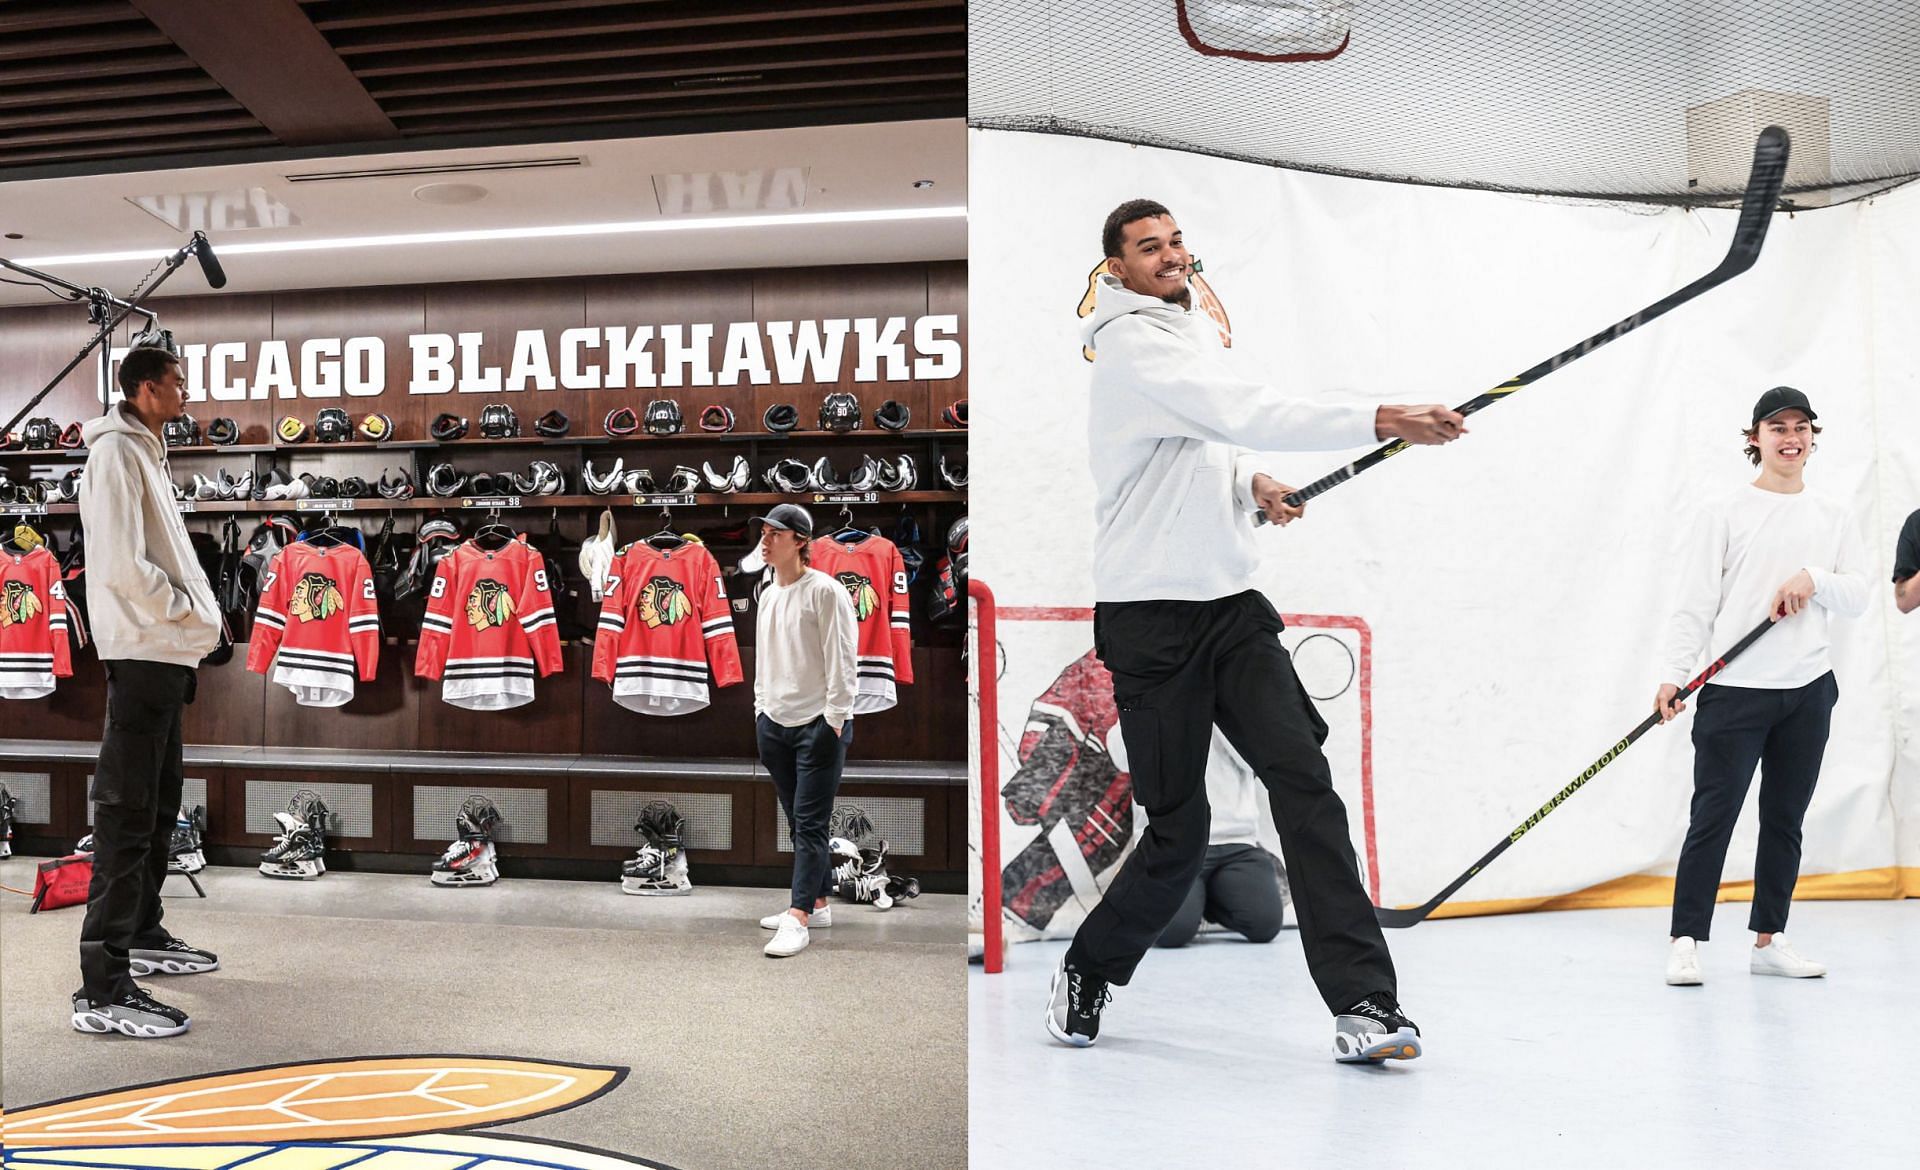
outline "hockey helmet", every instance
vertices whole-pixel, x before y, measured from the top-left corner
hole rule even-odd
[[[278,420],[275,427],[275,434],[278,441],[283,444],[296,444],[305,442],[309,436],[310,428],[304,420],[292,415],[287,415]]]
[[[359,424],[358,432],[364,439],[375,442],[384,441],[391,438],[394,432],[394,424],[388,414],[376,412],[365,416]]]
[[[509,405],[497,403],[484,406],[480,415],[480,432],[483,437],[491,439],[501,439],[519,437],[520,428],[517,416]]]
[[[351,439],[353,432],[351,421],[346,410],[339,407],[327,407],[319,411],[314,424],[314,436],[319,443],[338,443]]]
[[[189,414],[184,413],[163,423],[163,438],[166,446],[173,447],[194,445],[199,442],[200,430],[197,421]]]
[[[950,427],[966,429],[968,425],[968,408],[966,398],[961,398],[945,408],[942,414],[943,421]]]
[[[468,419],[450,412],[444,412],[436,417],[430,426],[429,433],[434,440],[441,442],[457,441],[465,437],[469,430]]]
[[[625,437],[631,435],[640,428],[639,416],[629,407],[619,407],[609,412],[603,421],[603,428],[606,434],[615,437]]]
[[[824,431],[848,432],[860,429],[862,414],[857,397],[851,393],[840,391],[826,395],[820,407],[818,418],[819,428]]]
[[[699,426],[703,431],[714,432],[731,432],[735,426],[735,414],[730,408],[716,404],[706,406],[702,411],[699,420]]]
[[[644,428],[649,435],[669,435],[681,433],[684,429],[683,415],[677,401],[672,399],[654,399],[647,404],[644,417]]]
[[[875,422],[882,429],[896,432],[904,430],[909,426],[911,418],[910,408],[900,401],[889,399],[875,413]]]
[[[207,429],[207,437],[211,443],[222,446],[231,445],[237,442],[240,436],[240,429],[236,421],[226,416],[213,419]]]
[[[763,417],[764,426],[769,432],[782,433],[790,432],[798,428],[798,409],[791,404],[777,403],[769,407]]]
[[[558,438],[567,435],[570,429],[570,421],[567,415],[557,409],[553,409],[540,416],[533,424],[536,433],[545,438]]]

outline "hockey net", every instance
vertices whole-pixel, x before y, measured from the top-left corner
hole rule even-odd
[[[1078,607],[996,607],[990,590],[973,581],[968,638],[970,719],[969,953],[993,973],[1002,969],[1006,943],[1070,936],[1129,854],[1136,836],[1130,777],[1117,764],[1107,741],[1118,732],[1109,676],[1092,652],[1092,610]],[[1304,685],[1330,729],[1325,749],[1349,815],[1363,882],[1377,904],[1380,894],[1372,767],[1372,631],[1365,621],[1352,616],[1283,614],[1288,629],[1282,636]],[[1278,839],[1269,822],[1261,828],[1262,843],[1277,854]]]
[[[1754,136],[1766,124],[1783,125],[1794,138],[1786,201],[1799,208],[1837,203],[1883,191],[1920,173],[1920,5],[1755,4],[1728,0],[1542,0],[1524,5],[1473,0],[973,0],[969,5],[969,123],[978,128],[1090,136],[1353,177],[1570,197],[1713,205],[1737,203]]]

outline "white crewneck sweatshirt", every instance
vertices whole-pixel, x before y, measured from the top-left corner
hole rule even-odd
[[[1857,617],[1866,611],[1869,599],[1863,553],[1853,519],[1842,505],[1809,490],[1789,495],[1747,485],[1709,502],[1697,513],[1678,558],[1676,609],[1669,624],[1660,682],[1683,686],[1708,663],[1708,655],[1721,653],[1765,618],[1776,591],[1803,568],[1816,585],[1812,603],[1796,615],[1785,618],[1711,681],[1715,684],[1762,689],[1792,689],[1813,682],[1831,670],[1829,621],[1832,616]]]
[[[759,594],[755,646],[755,711],[786,727],[802,726],[823,715],[837,732],[852,715],[857,687],[857,621],[847,590],[836,579],[819,570],[807,568],[793,584],[781,586],[776,579],[769,581]]]
[[[1108,274],[1097,281],[1095,309],[1083,327],[1083,340],[1095,350],[1089,407],[1089,456],[1096,489],[1095,597],[1097,601],[1208,600],[1244,592],[1261,558],[1254,537],[1251,479],[1261,468],[1255,451],[1343,450],[1375,443],[1375,406],[1290,399],[1272,386],[1249,381],[1230,369],[1213,320],[1203,311],[1132,292]]]

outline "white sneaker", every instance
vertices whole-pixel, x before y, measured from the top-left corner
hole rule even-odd
[[[809,943],[809,929],[790,914],[781,914],[785,921],[779,923],[774,936],[764,948],[764,953],[770,957],[790,957],[805,949]]]
[[[1768,946],[1751,948],[1750,970],[1753,974],[1799,978],[1823,977],[1827,970],[1824,965],[1806,958],[1797,952],[1784,934],[1775,934]]]
[[[1700,968],[1697,943],[1691,936],[1680,936],[1672,941],[1666,972],[1666,983],[1671,986],[1694,986],[1703,984]]]
[[[810,912],[808,926],[812,928],[828,928],[832,925],[831,918],[831,905],[816,908]],[[793,915],[787,910],[782,910],[759,920],[760,926],[765,929],[778,930],[782,919],[790,919]]]

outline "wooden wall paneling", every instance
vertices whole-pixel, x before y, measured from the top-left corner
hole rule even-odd
[[[757,854],[756,835],[759,831],[758,793],[764,788],[770,796],[772,790],[762,782],[712,779],[690,776],[625,774],[582,769],[570,773],[565,840],[566,856],[588,860],[623,861],[632,857],[642,841],[636,832],[630,845],[615,847],[593,845],[591,832],[592,794],[595,790],[623,792],[668,791],[723,794],[732,797],[731,850],[687,850],[696,883],[701,864],[752,865]],[[609,876],[618,877],[618,868],[610,865]]]
[[[370,784],[372,788],[372,835],[367,837],[345,837],[330,833],[325,840],[329,857],[337,850],[344,852],[363,851],[375,853],[405,852],[396,848],[393,776],[383,768],[363,770],[343,769],[297,769],[265,766],[233,768],[223,789],[225,806],[220,817],[221,835],[217,840],[210,834],[208,843],[219,846],[268,848],[275,839],[274,835],[246,832],[246,783],[253,780],[282,781],[301,784],[332,783]]]
[[[183,731],[187,744],[229,744],[253,746],[272,741],[265,739],[271,727],[266,718],[266,677],[246,671],[247,644],[238,644],[231,660],[220,666],[203,666],[197,671],[195,700],[183,711]],[[274,687],[282,695],[286,695],[284,688]],[[306,741],[292,740],[291,744],[298,745]]]
[[[560,375],[559,353],[561,332],[584,324],[585,298],[579,279],[542,279],[493,283],[460,283],[425,286],[424,293],[425,331],[455,335],[478,332],[485,336],[479,350],[481,370],[499,369],[501,389],[489,391],[464,391],[458,388],[445,393],[409,395],[404,407],[409,421],[403,437],[425,439],[432,419],[445,410],[467,417],[472,426],[467,442],[479,442],[478,422],[482,408],[489,403],[507,403],[519,418],[523,435],[533,436],[532,421],[555,406],[572,416],[577,391],[510,390],[514,348],[518,331],[544,332],[555,383]],[[442,444],[440,451],[464,470],[461,444]],[[462,358],[455,357],[456,374],[464,373]],[[514,457],[531,458],[521,450]]]
[[[90,641],[86,648],[74,648],[72,655],[73,677],[58,680],[53,694],[37,700],[0,702],[0,713],[4,713],[8,737],[97,741],[103,733],[106,704],[106,676]]]
[[[376,677],[372,682],[356,682],[355,698],[339,707],[302,706],[288,689],[264,675],[256,675],[263,687],[264,734],[255,741],[270,747],[311,747],[408,750],[418,746],[417,692],[410,684],[415,646],[389,642],[381,645]]]
[[[417,707],[416,729],[410,747],[431,751],[494,751],[557,755],[578,754],[582,740],[582,684],[589,668],[588,652],[578,644],[562,646],[562,670],[535,681],[535,700],[519,707],[500,711],[477,711],[455,706],[441,698],[442,682],[413,677],[409,660],[407,686]]]
[[[866,265],[827,269],[772,270],[755,274],[753,311],[758,321],[878,318],[883,328],[888,317],[905,316],[908,321],[904,339],[909,370],[914,359],[912,344],[912,319],[927,313],[928,291],[925,265]],[[797,406],[802,429],[818,429],[818,410],[826,394],[838,391],[853,392],[861,401],[864,429],[873,427],[873,412],[889,398],[898,399],[910,406],[915,427],[928,425],[929,385],[919,380],[888,381],[884,362],[877,381],[856,382],[858,336],[851,328],[846,336],[843,359],[837,380],[806,386],[769,386],[758,388],[754,418],[778,401]]]
[[[916,683],[896,686],[897,706],[885,711],[857,716],[854,740],[848,749],[848,760],[965,760],[964,673],[957,674],[961,689],[956,703],[952,688],[958,671],[957,652],[916,646],[912,655]]]
[[[0,424],[26,404],[86,344],[98,327],[88,323],[88,312],[85,304],[53,304],[0,309]],[[50,415],[64,425],[100,414],[100,404],[95,394],[99,367],[97,350],[35,409],[35,415]]]
[[[428,404],[443,396],[415,396],[407,393],[413,367],[408,335],[426,332],[427,288],[420,286],[318,290],[267,294],[271,307],[273,337],[288,342],[298,376],[300,344],[314,338],[378,337],[384,346],[384,390],[379,396],[341,396],[330,399],[304,399],[296,404],[263,404],[244,418],[235,412],[231,415],[243,423],[242,443],[270,442],[270,428],[279,415],[290,411],[311,422],[321,407],[336,405],[346,409],[355,422],[375,410],[388,414],[396,423],[395,440],[427,439],[427,427],[438,408],[428,411]]]
[[[655,716],[632,711],[615,703],[610,686],[588,678],[581,752],[588,755],[616,755],[673,758],[715,757],[750,758],[758,755],[754,730],[751,648],[742,647],[744,682],[733,687],[710,688],[711,705],[700,711],[674,716]]]
[[[414,815],[415,787],[445,787],[478,790],[489,788],[537,789],[546,793],[547,842],[543,844],[496,841],[496,853],[503,858],[526,857],[543,858],[580,856],[572,838],[573,826],[569,775],[563,772],[537,773],[476,774],[460,770],[457,763],[450,760],[448,772],[411,770],[391,773],[392,803],[392,849],[394,853],[439,856],[458,835],[455,823],[416,825]]]
[[[720,272],[651,274],[584,279],[586,325],[593,328],[653,326],[655,339],[646,347],[653,356],[656,379],[665,370],[661,326],[711,324],[715,329],[707,354],[716,385],[640,388],[569,393],[568,401],[582,403],[574,428],[577,434],[600,435],[605,414],[619,406],[630,406],[638,412],[653,398],[673,398],[679,403],[688,431],[697,429],[700,410],[712,403],[733,409],[738,431],[758,429],[760,414],[754,408],[754,389],[745,377],[732,384],[719,384],[729,323],[753,321],[753,277],[749,272]],[[584,361],[606,371],[607,347],[602,345],[587,349]]]
[[[236,295],[207,295],[159,298],[148,305],[159,315],[161,326],[172,332],[180,347],[226,341],[255,342],[273,337],[273,298],[265,293]],[[264,442],[264,428],[277,413],[306,413],[305,400],[281,397],[257,400],[250,397],[258,380],[257,346],[249,343],[246,360],[229,364],[228,379],[245,382],[247,397],[240,399],[212,398],[206,364],[200,365],[200,376],[195,378],[195,362],[186,362],[189,378],[187,410],[205,426],[213,417],[224,416],[254,420],[268,419],[253,438]],[[293,385],[297,388],[300,373],[296,349],[290,368]]]
[[[926,853],[906,855],[891,844],[888,855],[890,863],[898,856],[901,864],[888,867],[910,875],[925,871],[947,871],[958,866],[948,853],[949,826],[948,787],[943,785],[909,785],[844,781],[837,795],[836,803],[858,803],[865,797],[898,797],[921,800],[924,810],[924,837]],[[754,842],[754,865],[791,868],[793,854],[780,851],[778,839],[778,796],[771,782],[759,784],[755,803]]]

